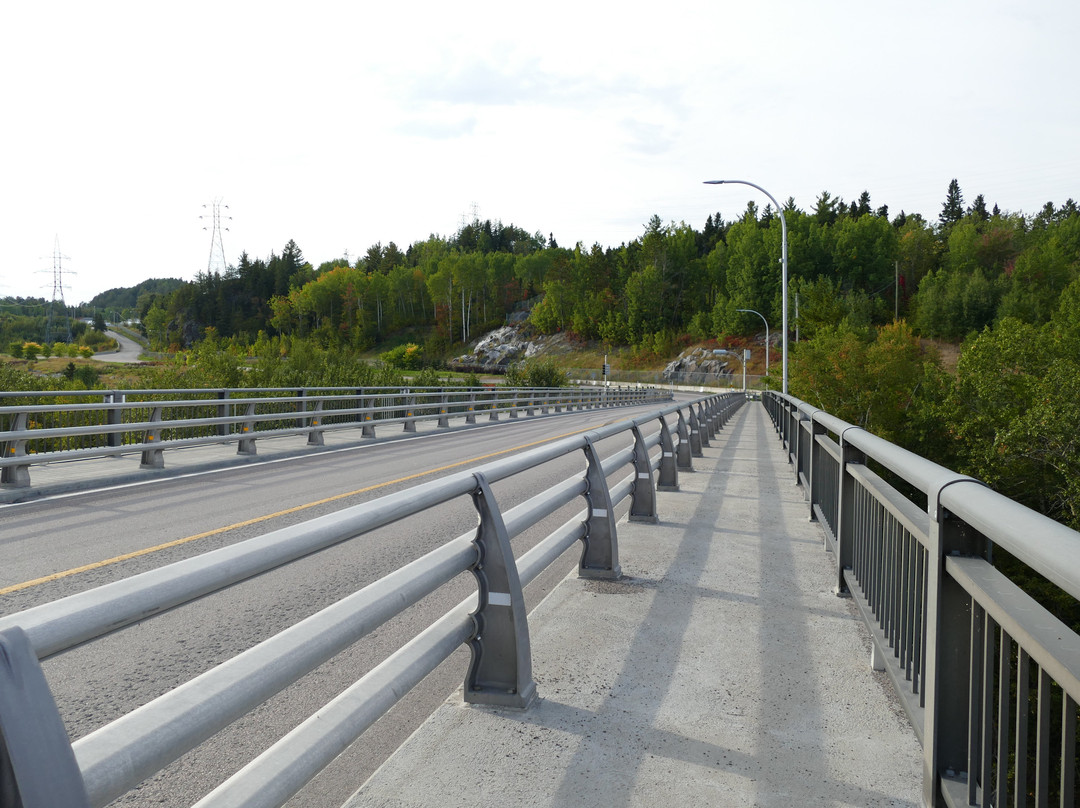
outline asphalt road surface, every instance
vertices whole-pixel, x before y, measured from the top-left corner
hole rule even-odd
[[[427,436],[205,474],[4,507],[0,538],[0,614],[7,614],[340,509],[487,461],[491,456],[656,409],[652,407],[584,412]],[[43,665],[71,737],[76,739],[220,663],[449,540],[475,528],[477,515],[468,496],[431,512],[396,523],[50,659]],[[255,710],[115,803],[121,805],[189,806],[343,690],[476,588],[467,574],[421,602]],[[468,662],[468,649],[461,648],[290,802],[291,807],[341,805],[377,766],[462,682]],[[584,469],[583,456],[576,453],[492,487],[503,510]],[[579,550],[574,547],[525,591],[529,609],[576,566]],[[580,499],[514,542],[517,556],[584,507]],[[626,435],[599,444],[602,456],[625,447],[630,441]],[[115,564],[107,560],[140,550],[151,552]],[[95,566],[75,575],[64,572],[89,565]]]
[[[107,330],[106,335],[116,340],[119,345],[119,350],[114,353],[95,355],[96,358],[102,361],[120,363],[140,363],[140,355],[143,349],[139,344],[119,332]]]

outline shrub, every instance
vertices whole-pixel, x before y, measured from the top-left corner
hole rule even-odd
[[[389,367],[408,370],[416,370],[422,366],[423,350],[420,346],[414,343],[407,343],[383,353],[379,357],[381,362]]]
[[[566,377],[564,372],[550,360],[540,359],[534,359],[513,364],[508,368],[504,380],[504,384],[513,387],[560,387],[566,385]]]

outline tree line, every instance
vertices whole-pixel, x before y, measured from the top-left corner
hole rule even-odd
[[[452,238],[434,235],[403,250],[393,243],[373,245],[354,261],[346,257],[312,267],[293,240],[265,260],[244,255],[224,273],[205,273],[169,292],[142,294],[136,310],[156,348],[189,348],[211,328],[219,336],[253,343],[258,335],[310,338],[323,347],[366,350],[402,328],[426,332],[426,355],[436,359],[502,322],[516,308],[532,309],[528,320],[542,333],[565,331],[612,346],[669,344],[680,334],[702,339],[757,333],[761,319],[740,309],[761,312],[777,332],[781,314],[781,227],[777,211],[751,203],[734,222],[711,214],[701,229],[651,218],[640,237],[617,247],[560,247],[553,238],[490,220],[464,225]],[[799,308],[791,323],[806,337],[842,321],[865,328],[905,318],[920,336],[955,340],[1007,316],[1035,324],[1049,321],[1055,301],[1075,273],[1080,234],[1076,203],[1048,204],[1034,216],[989,209],[981,195],[966,207],[956,180],[951,181],[938,221],[903,212],[890,219],[887,206],[872,207],[868,191],[849,204],[825,191],[806,212],[789,199],[783,207],[788,230],[790,291]]]

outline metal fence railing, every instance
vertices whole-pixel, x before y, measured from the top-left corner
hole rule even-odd
[[[676,386],[705,388],[717,390],[743,389],[743,375],[739,372],[731,373],[642,371],[612,369],[606,379],[609,383],[617,385],[636,384],[660,387],[675,385]],[[745,374],[746,390],[764,390],[779,386],[779,380],[775,375]],[[603,383],[605,379],[601,370],[585,368],[570,368],[567,373],[578,382],[593,383]]]
[[[820,522],[837,564],[836,587],[854,598],[874,638],[874,664],[887,670],[924,748],[924,804],[956,806],[1055,805],[1071,808],[1077,804],[1077,703],[1080,699],[1080,636],[992,564],[992,549],[998,546],[1055,586],[1063,598],[1080,598],[1080,534],[994,492],[973,478],[957,474],[789,396],[767,392],[763,398],[809,501],[809,517]]]
[[[473,424],[479,415],[490,419],[603,407],[615,407],[670,400],[670,393],[652,388],[619,386],[598,388],[573,386],[556,388],[364,388],[161,390],[103,391],[55,394],[22,392],[0,394],[0,457],[0,484],[14,488],[31,486],[30,468],[35,464],[140,453],[143,468],[162,468],[165,450],[211,443],[236,443],[238,454],[255,454],[258,439],[293,435],[306,436],[308,445],[321,445],[326,431],[359,428],[364,437],[375,437],[375,429],[397,424],[406,432],[415,432],[419,422],[435,422],[438,427],[449,427],[449,418],[461,418]]]
[[[746,399],[730,393],[667,406],[343,510],[0,618],[0,779],[1,807],[105,806],[413,604],[465,572],[475,575],[477,590],[200,801],[197,806],[281,806],[462,643],[473,650],[464,691],[468,702],[525,707],[536,697],[522,588],[578,541],[583,547],[578,572],[585,577],[614,578],[620,573],[614,509],[627,498],[631,520],[657,521],[655,490],[677,488],[679,470],[692,470],[692,459]],[[479,518],[479,526],[95,731],[70,744],[39,661],[347,541],[411,515],[430,513],[432,524],[439,524],[439,507],[470,496]],[[576,452],[584,453],[586,469],[503,513],[491,492],[491,485]],[[509,540],[580,497],[587,507],[517,559]],[[602,440],[622,438],[626,444],[602,459],[595,445]]]

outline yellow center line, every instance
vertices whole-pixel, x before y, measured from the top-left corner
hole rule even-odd
[[[0,596],[16,592],[92,570],[98,569],[236,529],[256,524],[374,490],[445,471],[460,466],[474,463],[501,455],[518,451],[594,429],[591,425],[585,428],[464,460],[362,488],[239,522],[150,547],[41,577],[0,589]]]

